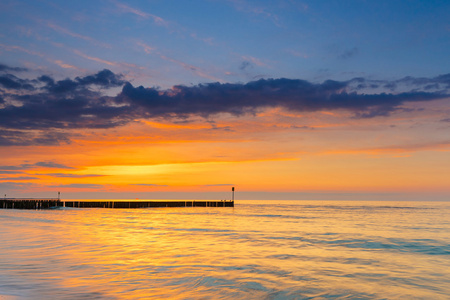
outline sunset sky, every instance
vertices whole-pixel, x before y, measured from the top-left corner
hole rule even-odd
[[[236,199],[298,199],[449,200],[450,194],[450,1],[251,1],[247,0],[143,1],[101,1],[2,0],[0,6],[0,195],[10,197],[40,196],[55,197],[59,190],[63,198],[230,199],[231,186],[236,186]]]

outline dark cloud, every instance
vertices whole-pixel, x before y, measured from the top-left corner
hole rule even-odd
[[[221,126],[219,127],[215,125],[211,125],[213,126],[209,129],[214,130],[221,130],[225,131],[232,132],[234,131],[231,126]]]
[[[0,75],[0,86],[3,86],[4,88],[16,90],[26,90],[31,91],[35,89],[33,85],[29,80],[25,79],[21,79],[11,74],[6,74],[4,75]]]
[[[21,176],[19,177],[0,177],[0,181],[16,181],[27,180],[40,179],[36,177],[25,176]]]
[[[0,182],[0,188],[6,190],[22,190],[25,188],[29,188],[35,186],[35,184],[28,182]]]
[[[5,171],[27,170],[32,169],[38,167],[52,168],[61,169],[73,169],[75,168],[69,166],[57,163],[50,161],[45,161],[43,162],[39,162],[32,164],[28,164],[28,163],[15,166],[10,165],[6,165],[0,166],[0,172]]]
[[[11,67],[0,63],[0,72],[24,72],[28,70],[29,69],[17,67]]]
[[[140,186],[155,187],[167,187],[168,185],[150,184],[131,184],[129,185]]]
[[[303,129],[312,130],[316,129],[314,127],[306,126],[301,126],[291,125],[290,128],[295,129]]]
[[[12,166],[8,166],[7,165],[3,166],[0,166],[0,170],[3,171],[12,171],[26,169],[30,168],[28,167],[29,165]]]
[[[384,85],[383,87],[392,91],[396,89],[397,88],[397,84],[394,82],[389,82],[385,84]]]
[[[424,90],[435,90],[440,88],[438,87],[440,87],[438,83],[433,83],[435,84],[429,84],[424,86]]]
[[[20,174],[24,172],[12,170],[0,170],[0,174]]]
[[[75,174],[57,173],[47,173],[45,174],[34,174],[37,175],[42,175],[55,177],[64,178],[80,178],[97,177],[103,177],[107,175],[89,174]],[[0,172],[1,174],[1,170]]]
[[[36,145],[60,145],[61,143],[70,144],[70,141],[66,133],[65,133],[46,132],[35,138],[31,141],[31,144]]]
[[[82,78],[78,77],[76,79],[77,82],[84,85],[94,85],[101,86],[106,88],[110,87],[114,87],[123,85],[125,83],[122,79],[122,75],[117,75],[113,73],[113,72],[107,69],[104,69],[96,74],[83,77]]]
[[[62,143],[70,143],[67,133],[56,132],[48,131],[50,132],[44,131],[39,132],[33,131],[7,130],[0,129],[0,146],[18,146],[41,145],[47,146],[52,145],[59,145]]]
[[[75,80],[67,79],[56,81],[49,76],[44,75],[38,78],[38,81],[47,84],[42,88],[52,93],[57,93],[55,94],[64,93],[79,92],[91,85],[93,85],[104,88],[109,88],[114,87],[121,86],[125,83],[122,79],[122,75],[117,75],[106,69],[101,71],[96,74],[83,77],[76,77]]]
[[[370,94],[362,94],[354,92],[348,92],[349,82],[340,82],[330,80],[317,84],[302,80],[301,79],[281,79],[263,79],[245,84],[217,83],[203,84],[195,86],[176,86],[170,90],[162,91],[152,88],[134,87],[129,83],[125,84],[119,97],[125,102],[129,103],[131,107],[139,107],[144,113],[144,117],[153,117],[162,116],[167,117],[192,115],[193,114],[207,117],[219,113],[228,113],[236,115],[242,115],[246,113],[253,113],[257,110],[270,107],[282,107],[290,110],[301,111],[313,111],[343,109],[354,112],[355,116],[364,118],[388,115],[405,102],[434,100],[446,97],[447,94],[432,92],[414,92],[394,94],[390,93]]]
[[[43,95],[35,95],[27,99],[21,98],[23,105],[19,106],[9,105],[0,110],[0,127],[19,129],[26,129],[30,130],[56,128],[62,129],[85,128],[110,128],[122,125],[128,122],[131,116],[129,113],[129,107],[120,107],[107,104],[108,100],[95,97],[86,97],[66,98],[62,97],[57,99],[48,98]],[[61,136],[53,136],[58,140],[65,139]],[[51,137],[47,142],[51,142]]]
[[[448,94],[448,89],[450,89],[450,74],[444,74],[438,76],[429,78],[423,77],[413,77],[409,76],[396,80],[374,80],[362,78],[355,78],[347,82],[353,86],[353,87],[357,87],[357,90],[365,89],[367,88],[372,89],[376,89],[379,87],[392,92],[397,91],[409,92],[418,91],[428,91],[443,92]]]
[[[130,83],[124,81],[122,76],[105,69],[95,74],[73,79],[56,80],[46,74],[32,80],[19,78],[11,74],[2,74],[2,85],[17,89],[21,93],[0,92],[3,103],[0,107],[0,145],[55,145],[71,142],[68,129],[89,128],[112,128],[124,125],[136,119],[160,117],[186,120],[193,115],[212,118],[217,113],[226,113],[237,115],[251,114],[266,108],[278,107],[299,112],[342,109],[352,112],[355,118],[368,118],[389,115],[406,103],[416,101],[428,101],[449,97],[450,73],[431,78],[419,78],[407,77],[392,81],[357,78],[347,81],[338,81],[328,80],[321,83],[314,83],[299,79],[262,79],[245,83],[210,83],[191,86],[178,85],[166,90],[152,87],[134,86]],[[122,90],[117,96],[105,96],[99,90],[122,86]],[[212,129],[228,129],[213,126]]]
[[[66,185],[55,185],[49,186],[47,187],[54,188],[77,188],[86,189],[84,188],[91,189],[100,189],[104,187],[103,185],[95,184],[68,184]]]
[[[248,68],[252,68],[253,66],[251,62],[247,61],[243,61],[240,66],[239,69],[243,71],[247,69]]]
[[[49,161],[45,161],[47,162],[38,162],[34,164],[34,166],[50,168],[65,169],[75,169],[72,167],[61,164]]]
[[[450,87],[450,74],[444,74],[432,78],[420,77],[419,78],[408,76],[398,80],[394,81],[395,83],[399,84],[403,84],[413,86],[424,86],[425,89],[449,89]]]
[[[443,74],[445,75],[441,75],[434,78],[434,80],[440,82],[438,83],[446,84],[446,88],[450,88],[450,74]]]
[[[34,84],[31,89],[36,92],[26,94],[16,95],[4,93],[2,98],[8,98],[9,102],[0,109],[0,128],[22,130],[21,134],[11,136],[6,132],[0,132],[0,144],[5,145],[46,144],[50,145],[69,142],[67,136],[55,132],[51,133],[47,129],[54,128],[109,128],[119,126],[128,122],[132,115],[127,113],[128,107],[119,105],[113,97],[104,97],[98,92],[91,91],[90,87],[110,88],[124,85],[120,75],[116,75],[107,69],[96,74],[83,77],[78,77],[73,80],[69,79],[56,81],[49,76],[41,76],[37,79],[25,82]],[[38,137],[30,136],[37,133],[24,132],[23,130],[39,130],[46,129],[45,133]],[[19,80],[15,80],[10,86],[15,85],[17,89],[21,88]],[[10,102],[20,103],[22,105],[14,105]],[[15,76],[8,74],[4,76]]]

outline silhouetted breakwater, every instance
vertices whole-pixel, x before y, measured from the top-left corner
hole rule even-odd
[[[5,198],[0,200],[0,208],[7,209],[45,209],[61,207],[84,208],[138,208],[161,207],[234,207],[234,200],[225,200],[218,201],[204,200],[169,201],[159,200],[133,201],[73,201],[63,201],[57,198],[42,199],[24,198]]]
[[[57,198],[4,198],[0,200],[0,208],[7,209],[46,209],[63,206],[63,202]]]

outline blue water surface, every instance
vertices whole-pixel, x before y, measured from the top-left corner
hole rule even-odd
[[[450,299],[450,202],[330,201],[237,201],[235,208],[208,208],[88,209],[28,210],[0,210],[0,300],[25,299]]]

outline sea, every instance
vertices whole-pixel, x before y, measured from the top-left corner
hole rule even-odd
[[[450,202],[418,201],[414,202],[370,201],[238,201],[233,208],[196,207],[127,209],[89,208],[64,208],[48,210],[30,210],[0,209],[0,300],[33,299],[450,299]]]

